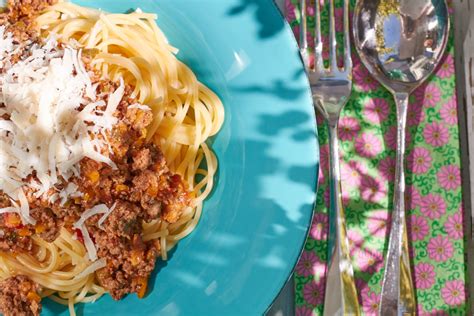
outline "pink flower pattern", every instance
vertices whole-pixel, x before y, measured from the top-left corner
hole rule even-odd
[[[362,292],[362,308],[366,316],[375,316],[379,314],[380,295],[378,295],[374,292],[367,290]]]
[[[295,310],[295,316],[315,316],[314,312],[313,314],[313,309],[306,306],[297,306]]]
[[[343,185],[346,185],[350,187],[356,187],[360,185],[362,176],[367,172],[366,168],[362,163],[355,161],[351,161],[348,163],[342,163],[341,168],[341,176],[344,181]]]
[[[464,275],[464,257],[460,249],[463,245],[462,212],[460,205],[461,172],[459,160],[459,138],[457,102],[454,92],[454,60],[450,41],[448,52],[434,75],[412,94],[408,110],[406,135],[407,151],[406,188],[405,192],[408,232],[413,271],[413,280],[417,288],[417,297],[419,316],[457,314],[462,315],[466,313],[466,301]],[[367,71],[356,52],[352,51],[354,93],[343,111],[339,123],[340,152],[341,158],[342,196],[347,218],[349,247],[356,275],[356,284],[361,307],[365,315],[378,315],[383,264],[373,265],[386,246],[387,232],[390,218],[391,196],[387,194],[393,187],[393,164],[396,147],[396,123],[393,99]],[[320,142],[322,146],[320,184],[315,217],[301,261],[295,270],[297,290],[296,314],[300,316],[320,315],[323,309],[324,293],[324,269],[326,252],[328,189],[327,130],[321,115],[317,115]],[[298,16],[297,0],[286,0],[287,17],[295,31],[300,28],[294,21]],[[323,27],[324,57],[328,57],[328,32]],[[336,14],[341,17],[340,3],[336,1]],[[323,24],[327,24],[327,13],[322,12]],[[308,4],[308,14],[314,14],[314,7]],[[314,24],[314,18],[308,18],[310,29]],[[338,21],[336,26],[339,30],[342,26]],[[313,35],[309,34],[308,38],[312,43]]]
[[[440,115],[444,123],[451,125],[457,125],[458,123],[458,118],[457,103],[456,98],[454,95],[453,97],[449,99],[446,103],[444,103],[440,111]]]
[[[455,306],[460,304],[464,302],[465,300],[465,286],[463,281],[459,280],[454,280],[450,281],[447,281],[445,285],[441,290],[441,295],[445,303],[451,306]]]
[[[319,282],[311,281],[304,286],[303,293],[304,298],[307,302],[313,306],[314,306],[318,305],[323,303],[324,298],[324,283],[320,281]]]
[[[396,162],[394,158],[389,156],[384,159],[380,161],[379,166],[380,175],[386,180],[389,181],[394,181],[395,173]]]
[[[431,193],[424,197],[423,198],[421,208],[421,212],[426,216],[431,219],[437,219],[444,215],[446,211],[446,204],[442,197],[440,195],[432,194]]]
[[[366,249],[360,249],[355,255],[359,267],[362,272],[373,274],[379,270],[382,266],[383,262],[383,255],[375,251]]]
[[[415,174],[423,174],[427,172],[431,167],[432,159],[430,151],[425,148],[421,147],[417,147],[413,149],[413,150],[407,158],[408,168]]]
[[[424,216],[411,215],[410,219],[407,224],[408,226],[409,232],[412,240],[416,241],[418,240],[422,240],[428,235],[429,231],[429,227],[427,221]]]
[[[453,247],[451,241],[446,237],[440,235],[433,238],[429,241],[428,246],[428,254],[431,259],[438,262],[443,262],[447,260],[452,257],[453,253]]]
[[[448,54],[445,59],[443,63],[441,65],[438,70],[437,75],[442,78],[446,78],[452,76],[454,73],[454,61],[452,55]]]
[[[436,275],[434,270],[434,266],[428,263],[420,263],[415,266],[415,281],[417,289],[424,289],[422,290],[428,289],[434,285],[435,281],[435,277]]]
[[[373,158],[379,154],[382,150],[382,146],[381,142],[378,137],[371,133],[363,133],[355,140],[355,149],[357,153],[364,157],[369,158]]]
[[[416,90],[415,90],[414,94],[416,98],[417,102],[421,103],[421,102],[427,107],[433,107],[440,101],[441,97],[441,93],[437,85],[433,83],[429,83],[425,85],[423,85]]]
[[[318,240],[326,240],[328,231],[328,218],[327,214],[321,213],[316,213],[313,217],[312,224],[310,230],[310,235],[313,239]]]
[[[382,199],[386,197],[387,193],[387,190],[384,183],[378,179],[368,176],[362,177],[361,186],[361,195],[362,199],[368,202],[375,203],[379,203]]]
[[[353,229],[348,229],[347,234],[350,250],[351,255],[354,256],[356,252],[362,248],[364,244],[364,236],[363,236],[357,231]]]
[[[447,219],[444,225],[446,231],[449,237],[453,239],[462,239],[463,235],[463,226],[462,209],[461,212],[458,212],[447,218]]]
[[[416,103],[414,104],[410,104],[408,109],[407,116],[407,124],[409,127],[413,126],[417,126],[419,123],[425,119],[425,114],[422,103]]]
[[[323,171],[325,171],[329,170],[329,147],[326,143],[326,145],[320,146],[320,153],[319,151],[320,159],[320,165]]]
[[[356,64],[354,62],[353,72],[354,80],[356,87],[362,91],[366,92],[371,91],[376,89],[380,86],[378,82],[370,75],[368,71],[363,64],[360,63]]]
[[[387,231],[387,226],[390,220],[388,211],[383,210],[379,210],[377,211],[373,211],[370,215],[367,220],[368,229],[371,235],[375,237],[384,238],[386,237]]]
[[[359,133],[360,129],[360,127],[359,123],[356,118],[348,117],[343,117],[339,122],[338,131],[340,139],[344,141],[348,141],[353,140],[355,136]]]
[[[417,189],[413,186],[409,186],[406,188],[406,192],[405,196],[407,200],[407,205],[410,209],[414,209],[418,207],[421,207],[423,200],[421,195]]]
[[[387,145],[389,149],[395,150],[397,146],[397,130],[396,126],[391,126],[393,127],[390,127],[386,134],[385,132],[384,138]],[[411,143],[411,135],[409,131],[407,129],[406,134],[406,143],[409,144]]]
[[[455,165],[447,165],[449,166],[445,166],[441,167],[437,175],[438,182],[441,187],[447,190],[455,190],[460,186],[461,182],[461,176],[459,167]]]
[[[364,108],[363,113],[367,120],[375,124],[379,124],[386,119],[389,113],[389,107],[388,102],[384,99],[376,98],[378,99],[370,99],[366,104]]]
[[[444,145],[449,141],[449,137],[450,137],[448,128],[440,123],[434,122],[435,123],[427,124],[425,127],[423,133],[426,142],[434,147],[439,147]]]
[[[324,265],[314,252],[308,251],[303,251],[303,252],[297,265],[295,269],[297,273],[304,276],[308,276],[313,275],[317,272],[321,273],[321,268],[324,273],[325,266]]]

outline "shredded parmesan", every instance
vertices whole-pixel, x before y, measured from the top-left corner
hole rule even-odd
[[[69,198],[81,196],[76,185],[69,184],[66,188],[58,189],[60,182],[80,174],[79,162],[85,157],[116,167],[109,157],[110,149],[106,135],[117,121],[114,114],[123,97],[125,87],[122,79],[118,88],[109,94],[107,105],[103,100],[103,95],[97,96],[97,84],[92,83],[81,59],[81,51],[70,47],[61,48],[54,36],[50,36],[42,45],[32,43],[27,47],[28,55],[13,65],[11,59],[19,50],[19,45],[14,44],[12,34],[5,32],[5,27],[0,25],[0,66],[3,70],[0,74],[0,189],[12,200],[12,207],[0,209],[0,213],[7,209],[20,215],[24,224],[35,224],[34,219],[29,216],[28,194],[53,202],[59,199],[63,205]],[[103,214],[111,210],[102,208]]]
[[[104,214],[99,220],[98,223],[99,228],[102,228],[102,224],[104,223],[107,218],[112,212],[115,208],[117,204],[117,202],[115,202],[111,208],[106,212]]]
[[[135,109],[133,108],[139,109],[145,111],[151,111],[151,108],[149,106],[140,104],[138,103],[134,103],[136,104],[133,104],[129,106],[128,105],[128,109]]]
[[[75,276],[74,276],[73,280],[81,279],[82,278],[93,273],[98,270],[106,266],[106,259],[104,258],[102,258],[97,260],[90,265],[81,272]]]
[[[86,248],[89,259],[93,261],[97,259],[97,251],[95,246],[93,242],[90,237],[89,233],[86,227],[85,222],[92,216],[100,214],[104,214],[100,219],[98,223],[100,227],[110,213],[115,209],[116,203],[109,209],[105,204],[98,204],[84,212],[82,214],[78,221],[74,223],[73,227],[80,230],[84,238],[84,244]]]
[[[74,228],[79,228],[84,225],[87,220],[88,219],[93,216],[99,214],[103,214],[108,212],[109,208],[104,204],[98,204],[90,209],[82,213],[82,214],[79,220],[74,224]]]
[[[84,244],[86,248],[88,256],[90,261],[95,261],[97,258],[97,251],[93,242],[85,225],[83,225],[79,228],[78,228],[81,232],[83,236],[84,242]]]

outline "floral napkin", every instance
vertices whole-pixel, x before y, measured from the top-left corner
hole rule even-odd
[[[419,315],[465,315],[467,310],[466,295],[466,284],[465,239],[463,231],[463,221],[459,132],[455,86],[453,37],[451,33],[443,63],[426,83],[411,95],[408,116],[407,141],[407,217],[412,263],[412,274],[414,279]],[[387,225],[392,207],[396,141],[396,108],[391,94],[370,76],[355,52],[353,52],[353,93],[341,116],[339,130],[343,200],[347,218],[348,234],[360,304],[365,315],[377,315],[388,237]],[[320,148],[320,171],[316,210],[309,237],[295,272],[296,294],[296,316],[322,315],[324,297],[325,265],[327,258],[326,242],[328,222],[327,211],[329,200],[328,175],[328,134],[324,122],[318,116],[318,125]],[[286,16],[298,39],[298,0],[286,0]],[[336,1],[336,31],[342,32],[342,1]],[[314,27],[314,6],[307,7],[309,28]],[[326,5],[320,18],[323,26],[328,25],[328,10]],[[329,29],[323,28],[323,42],[327,43]],[[309,43],[314,39],[310,33]]]

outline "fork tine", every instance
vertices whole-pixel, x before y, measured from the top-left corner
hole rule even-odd
[[[306,0],[300,0],[300,49],[301,55],[305,64],[306,68],[309,68],[309,55],[307,37],[307,27]]]
[[[323,62],[322,53],[323,47],[321,36],[321,31],[320,10],[320,5],[319,0],[315,0],[315,34],[314,38],[315,50],[315,67],[318,71],[322,71],[324,66]]]
[[[352,68],[351,48],[350,45],[350,35],[349,31],[350,27],[349,22],[349,13],[350,1],[348,0],[344,0],[343,16],[344,22],[344,69],[346,72],[351,70]]]
[[[329,0],[329,53],[329,57],[330,71],[332,72],[337,70],[337,54],[336,50],[337,46],[336,36],[335,25],[335,17],[334,0]]]

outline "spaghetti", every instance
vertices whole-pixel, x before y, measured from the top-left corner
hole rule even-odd
[[[141,236],[143,243],[156,242],[162,259],[167,260],[167,253],[178,241],[191,233],[197,224],[201,215],[203,202],[212,190],[214,177],[217,167],[217,159],[206,143],[209,138],[217,133],[223,124],[224,114],[222,103],[214,93],[199,81],[190,69],[176,58],[177,49],[171,46],[156,23],[156,15],[137,11],[127,14],[110,14],[65,2],[59,2],[47,8],[34,20],[42,38],[56,37],[59,43],[83,53],[90,69],[103,80],[112,82],[116,91],[130,86],[129,98],[138,101],[128,108],[144,109],[151,108],[152,121],[141,135],[161,149],[168,169],[182,178],[190,193],[190,201],[175,219],[154,218],[149,221],[143,221]],[[0,253],[0,278],[5,279],[19,274],[27,276],[43,288],[41,296],[69,306],[70,314],[74,315],[74,304],[92,302],[108,291],[98,280],[98,272],[108,264],[103,257],[92,261],[86,239],[91,239],[87,231],[81,233],[79,225],[73,230],[62,227],[57,238],[49,243],[36,234],[32,234],[33,253]],[[96,209],[92,216],[100,216],[99,227],[118,211],[105,206]],[[138,295],[142,297],[146,288],[146,280],[141,280],[144,284]],[[83,225],[88,218],[81,218]]]

